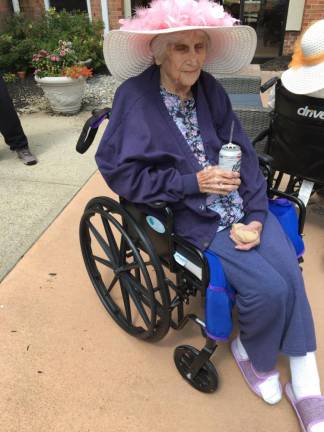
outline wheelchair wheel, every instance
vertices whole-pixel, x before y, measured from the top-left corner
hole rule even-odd
[[[177,368],[180,373],[185,380],[192,386],[196,389],[202,392],[207,393],[211,393],[215,392],[218,386],[218,375],[216,370],[214,366],[210,360],[206,361],[197,374],[193,379],[191,376],[190,371],[190,367],[195,359],[199,355],[199,351],[195,348],[189,345],[181,345],[176,348],[174,354],[174,361]]]
[[[80,241],[83,256],[88,273],[99,297],[104,306],[116,323],[124,330],[135,337],[149,341],[156,341],[164,337],[170,326],[170,295],[165,280],[164,272],[159,260],[149,240],[133,219],[120,204],[110,198],[99,197],[91,200],[86,207],[80,223]]]

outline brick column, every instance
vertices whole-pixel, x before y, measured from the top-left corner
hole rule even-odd
[[[13,13],[12,3],[11,0],[2,0],[0,3],[0,31],[1,29],[1,28],[3,21]]]
[[[303,18],[302,25],[302,31],[306,30],[310,25],[316,21],[324,18],[324,0],[306,0],[305,5]],[[283,54],[286,55],[291,54],[293,51],[294,44],[296,40],[300,34],[300,32],[290,31],[285,33],[285,37],[283,50]]]
[[[101,8],[101,1],[99,0],[91,0],[91,4],[92,16],[93,19],[102,19]]]
[[[119,28],[119,19],[124,17],[124,9],[123,0],[105,0],[108,1],[109,19],[109,25],[110,29],[114,29]],[[99,0],[91,0],[91,4],[92,12],[93,19],[102,19],[101,8],[101,1]]]
[[[34,18],[44,14],[45,10],[44,4],[44,0],[19,0],[21,12],[22,12],[28,16]]]
[[[109,0],[108,4],[109,8],[109,21],[110,29],[117,29],[120,27],[119,20],[120,19],[124,17],[124,5],[123,0]]]

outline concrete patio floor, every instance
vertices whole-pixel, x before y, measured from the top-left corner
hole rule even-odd
[[[80,252],[78,236],[78,226],[86,201],[95,196],[110,194],[100,175],[96,173],[1,283],[1,296],[0,315],[2,324],[0,353],[1,363],[1,430],[7,432],[168,432],[224,431],[229,432],[296,432],[300,429],[297,420],[285,397],[277,406],[268,406],[252,394],[244,382],[229,352],[228,344],[222,344],[212,358],[220,376],[220,389],[212,395],[201,394],[185,383],[176,370],[172,358],[175,346],[187,343],[200,348],[203,342],[199,330],[190,323],[182,332],[171,331],[159,344],[148,344],[128,336],[110,318],[102,306],[88,278]],[[324,310],[323,289],[324,267],[324,230],[323,217],[310,211],[307,221],[305,238],[307,249],[304,273],[317,327],[319,371],[324,381]],[[283,383],[288,381],[286,362],[284,358],[279,363]]]
[[[16,263],[54,219],[88,179],[97,170],[93,155],[96,148],[96,143],[82,156],[75,151],[75,146],[79,135],[85,121],[89,116],[89,112],[82,112],[81,114],[71,117],[50,115],[46,113],[38,113],[22,116],[21,120],[31,148],[39,161],[37,165],[25,166],[18,160],[15,152],[11,152],[0,134],[0,236],[1,240],[0,253],[0,281]]]
[[[244,382],[230,354],[228,344],[220,344],[212,359],[220,376],[219,390],[211,395],[204,395],[193,389],[180,377],[173,363],[173,350],[179,344],[189,344],[201,349],[203,342],[199,329],[191,324],[178,333],[172,330],[160,343],[150,344],[131,338],[115,324],[102,306],[88,278],[80,251],[78,235],[79,221],[88,200],[99,195],[114,196],[108,189],[96,169],[93,159],[96,143],[83,157],[74,152],[75,143],[84,121],[90,113],[83,113],[76,117],[51,117],[38,114],[23,117],[23,124],[41,164],[34,167],[24,167],[1,143],[0,154],[1,233],[0,254],[0,278],[6,275],[0,285],[1,343],[0,347],[1,385],[0,407],[2,432],[195,432],[199,430],[206,432],[299,432],[298,421],[285,398],[276,406],[268,406],[252,394]],[[324,301],[323,297],[324,263],[324,216],[310,208],[305,229],[306,255],[303,267],[306,284],[316,324],[318,343],[318,364],[321,377],[324,382]],[[285,357],[278,362],[283,384],[289,379]],[[201,310],[198,298],[189,307]],[[265,73],[262,82],[275,73]]]

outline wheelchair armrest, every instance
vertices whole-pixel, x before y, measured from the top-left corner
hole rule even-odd
[[[79,137],[76,147],[76,151],[82,154],[85,153],[92,143],[96,135],[98,129],[103,120],[109,119],[111,111],[112,110],[108,107],[101,109],[92,111],[92,115],[86,122]]]
[[[259,163],[263,166],[268,166],[270,169],[273,161],[273,157],[267,154],[262,152],[258,152],[257,155],[258,155]]]
[[[268,128],[259,133],[252,141],[252,144],[255,148],[255,145],[259,142],[260,142],[270,134],[270,129]]]
[[[270,155],[267,154],[262,152],[258,152],[257,154],[259,161],[260,168],[263,174],[267,181],[268,186],[267,189],[269,190],[271,186],[271,167],[273,159]]]
[[[279,79],[279,77],[273,77],[267,81],[262,85],[261,85],[260,89],[261,93],[263,93],[273,86]]]

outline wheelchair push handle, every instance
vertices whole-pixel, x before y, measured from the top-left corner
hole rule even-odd
[[[106,107],[102,109],[92,111],[92,115],[86,122],[79,137],[76,147],[76,151],[82,154],[86,152],[94,140],[98,129],[100,125],[105,119],[109,119],[111,112],[111,108]]]
[[[279,79],[279,77],[275,76],[277,77],[274,77],[265,82],[260,88],[261,93],[263,93],[273,86]]]

